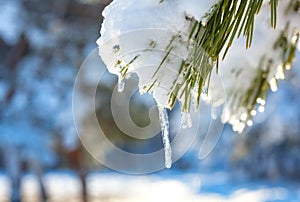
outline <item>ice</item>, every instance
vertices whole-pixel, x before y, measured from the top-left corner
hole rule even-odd
[[[125,88],[125,83],[124,79],[120,76],[118,78],[118,92],[123,92]]]
[[[266,101],[265,100],[261,98],[257,98],[257,103],[264,106],[266,103]]]
[[[256,116],[257,115],[257,111],[256,110],[252,110],[251,113],[252,116]]]
[[[262,104],[260,107],[259,105],[258,111],[262,113],[265,111],[265,108]]]
[[[192,126],[192,121],[190,113],[186,112],[182,112],[181,115],[181,126],[183,129],[187,128],[191,128]]]
[[[277,68],[276,79],[279,80],[284,80],[285,79],[284,70],[283,66],[281,65],[280,64]]]
[[[240,118],[242,121],[246,121],[248,117],[248,114],[247,113],[243,113]]]
[[[254,125],[252,124],[254,124],[252,120],[248,120],[247,123],[247,125],[250,127]]]
[[[162,134],[164,147],[165,157],[165,167],[167,168],[171,168],[172,164],[172,151],[169,136],[169,123],[167,111],[165,108],[159,106],[158,108],[159,112],[159,115],[161,123]]]
[[[102,25],[101,32],[101,36],[97,41],[99,48],[99,54],[110,72],[119,76],[120,72],[123,68],[116,68],[115,64],[123,64],[120,66],[130,66],[125,74],[136,73],[139,78],[139,86],[143,89],[147,89],[148,93],[152,94],[157,103],[166,108],[171,108],[169,101],[169,89],[171,89],[177,77],[177,72],[181,66],[182,60],[187,58],[189,51],[187,51],[191,46],[188,36],[194,24],[191,20],[187,20],[187,16],[199,20],[204,17],[208,9],[218,1],[200,2],[195,0],[173,1],[169,1],[149,0],[140,1],[138,0],[130,0],[125,2],[120,0],[114,0],[110,5],[106,7],[103,13],[105,19]],[[158,74],[154,76],[156,70],[166,53],[166,48],[172,44],[171,58],[166,59],[164,66],[167,68],[161,68]],[[119,91],[122,91],[123,83],[119,77]],[[132,58],[138,54],[138,60],[133,62]],[[181,98],[178,102],[182,102],[185,98]],[[152,67],[146,68],[142,68],[148,65]],[[153,83],[160,84],[152,86]],[[147,49],[147,51],[142,50]]]
[[[272,78],[269,82],[271,90],[274,92],[276,92],[278,90],[277,81],[275,78]]]
[[[218,118],[217,111],[217,107],[212,106],[211,113],[211,117],[214,121],[215,120]]]

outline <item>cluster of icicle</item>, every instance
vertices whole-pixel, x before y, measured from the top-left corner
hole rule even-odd
[[[119,79],[117,91],[122,92],[125,84],[123,79],[128,78],[133,72],[138,76],[140,93],[150,93],[156,101],[159,109],[165,154],[165,164],[167,168],[171,167],[172,161],[171,157],[172,153],[169,135],[169,125],[167,111],[170,107],[169,102],[169,94],[175,81],[180,82],[177,77],[182,60],[187,59],[190,46],[188,37],[193,25],[191,18],[201,22],[205,25],[206,21],[205,16],[218,1],[180,0],[114,0],[103,12],[104,20],[101,30],[101,36],[97,41],[99,48],[99,54],[110,72],[117,75]],[[290,1],[279,0],[277,29],[274,31],[270,26],[269,1],[265,0],[261,11],[256,20],[255,30],[252,46],[249,51],[245,49],[245,43],[244,39],[239,39],[234,43],[225,60],[220,62],[219,74],[223,82],[228,101],[237,94],[243,94],[253,81],[253,76],[258,68],[264,68],[259,66],[259,60],[263,55],[268,58],[275,58],[273,64],[278,66],[277,71],[270,72],[268,80],[273,91],[277,90],[276,80],[284,78],[284,68],[289,70],[290,66],[283,67],[278,53],[272,50],[272,46],[288,22],[290,26],[290,32],[294,33],[295,28],[299,27],[299,14],[283,14]],[[223,121],[232,124],[235,131],[242,132],[247,125],[253,125],[252,116],[256,116],[257,110],[263,112],[266,102],[264,98],[257,99],[258,109],[251,109],[250,113],[245,113],[246,109],[233,105],[229,102],[224,103]],[[191,127],[192,121],[188,113],[182,112],[182,128]],[[164,61],[164,65],[157,75],[157,70],[166,55],[170,42],[172,42],[172,52],[168,59]],[[241,69],[242,73],[237,76],[231,75],[234,69]],[[223,89],[215,89],[210,85],[209,92],[225,91]],[[153,77],[154,73],[158,76]]]
[[[169,126],[167,110],[171,108],[169,104],[169,93],[176,80],[181,61],[186,59],[188,55],[188,37],[193,25],[189,19],[204,20],[205,13],[218,1],[205,1],[189,0],[171,1],[167,0],[163,1],[159,0],[131,0],[127,1],[119,0],[114,0],[110,5],[105,8],[103,15],[105,19],[102,25],[101,32],[101,36],[97,42],[99,46],[99,54],[110,72],[118,76],[118,91],[123,92],[125,83],[124,79],[129,78],[132,73],[137,74],[139,79],[139,90],[141,94],[149,92],[157,102],[161,124],[165,155],[165,167],[170,168],[172,164],[172,153],[169,135]],[[169,60],[165,62],[165,68],[161,68],[158,75],[154,80],[153,76],[166,54],[166,48],[172,40],[172,55]],[[186,112],[182,112],[181,128],[188,128],[192,126],[192,122],[190,114]]]

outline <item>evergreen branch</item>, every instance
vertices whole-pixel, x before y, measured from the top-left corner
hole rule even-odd
[[[246,39],[246,48],[250,47],[252,42],[254,29],[255,18],[262,6],[264,0],[233,0],[220,0],[206,16],[208,20],[205,26],[201,24],[203,23],[195,20],[188,38],[188,43],[192,43],[193,47],[189,54],[188,58],[181,64],[180,70],[172,88],[169,94],[169,103],[171,107],[175,104],[177,98],[183,100],[182,107],[182,111],[189,111],[192,97],[192,91],[197,94],[197,106],[199,105],[204,86],[209,87],[210,78],[215,62],[217,67],[216,71],[218,72],[218,63],[221,51],[225,50],[222,59],[225,58],[236,37],[240,37],[242,34]],[[276,20],[278,0],[270,0],[271,14],[271,26],[275,28],[276,24]],[[172,49],[172,44],[174,39],[173,37],[166,49],[166,54],[153,76],[154,78],[171,53]],[[182,81],[178,79],[182,77]]]
[[[237,35],[239,37],[242,33],[246,38],[246,48],[250,47],[252,42],[254,27],[255,16],[259,13],[264,0],[235,1],[229,0],[221,0],[214,7],[207,17],[208,21],[204,27],[201,22],[195,21],[189,36],[189,41],[193,38],[193,48],[186,62],[184,71],[178,73],[184,75],[183,80],[179,85],[175,85],[171,91],[170,95],[172,95],[169,100],[172,107],[175,102],[175,98],[179,92],[181,93],[179,97],[186,96],[182,105],[182,111],[189,111],[191,91],[196,91],[197,95],[197,106],[199,105],[203,87],[205,86],[209,87],[210,77],[215,63],[218,63],[219,56],[224,47],[226,48],[223,56],[223,60]],[[273,2],[272,16],[275,17],[274,11],[277,9],[276,2]]]
[[[275,65],[272,58],[267,58],[263,55],[258,66],[258,70],[252,82],[250,87],[246,90],[244,94],[230,93],[229,94],[230,97],[228,102],[232,110],[232,114],[239,115],[241,117],[235,117],[235,120],[232,120],[232,124],[236,123],[237,125],[242,124],[240,125],[245,126],[247,122],[253,123],[251,119],[256,114],[257,106],[259,110],[263,110],[265,106],[266,101],[266,96],[270,89],[272,89],[273,85],[277,85],[277,80],[285,78],[282,78],[275,76],[269,81],[271,67],[272,69]],[[285,30],[281,34],[275,42],[273,47],[274,51],[280,52],[282,56],[281,61],[281,65],[278,66],[280,67],[276,67],[280,73],[284,75],[285,69],[289,69],[295,57],[296,45],[300,37],[299,31],[295,30],[293,35],[290,40],[287,36],[287,32],[290,31],[288,25]],[[242,115],[239,113],[241,108],[247,109]],[[274,83],[272,85],[272,79]],[[242,130],[238,131],[242,133]]]

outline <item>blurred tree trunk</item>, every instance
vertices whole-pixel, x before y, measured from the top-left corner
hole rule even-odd
[[[46,202],[48,198],[47,195],[44,184],[43,179],[43,167],[40,162],[36,159],[32,159],[26,163],[30,163],[30,168],[36,176],[38,180],[39,187],[41,196],[40,197],[41,202]]]
[[[21,201],[20,190],[21,167],[21,165],[17,148],[16,149],[13,145],[9,145],[4,149],[5,157],[5,167],[8,175],[11,181],[11,202],[19,202]]]
[[[83,202],[87,202],[87,197],[86,182],[85,177],[86,179],[86,172],[84,168],[83,161],[82,161],[80,148],[79,147],[73,150],[66,151],[68,158],[68,159],[70,163],[72,168],[76,170],[77,173],[80,178],[82,187],[82,200]]]

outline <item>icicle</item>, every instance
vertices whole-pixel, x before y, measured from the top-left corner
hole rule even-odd
[[[284,70],[282,66],[280,64],[277,68],[277,72],[275,77],[276,77],[277,80],[284,80],[285,79]]]
[[[229,122],[231,117],[230,110],[229,111],[228,107],[226,107],[223,109],[222,118],[221,116],[222,120],[223,123]]]
[[[167,168],[171,168],[172,164],[172,153],[171,146],[169,138],[169,126],[168,115],[166,109],[162,107],[158,107],[160,120],[161,121],[161,125],[163,140],[165,156],[165,167]]]
[[[181,115],[181,126],[183,129],[186,128],[191,128],[192,126],[192,122],[191,115],[187,112],[182,112]]]
[[[192,92],[192,106],[195,112],[197,112],[198,108],[200,103],[198,103],[198,92],[197,92],[193,90],[192,90],[191,94]]]
[[[217,113],[217,107],[212,106],[211,111],[211,117],[214,121],[215,120],[218,118]]]
[[[125,88],[125,82],[121,75],[119,76],[118,77],[118,92],[123,92]]]

